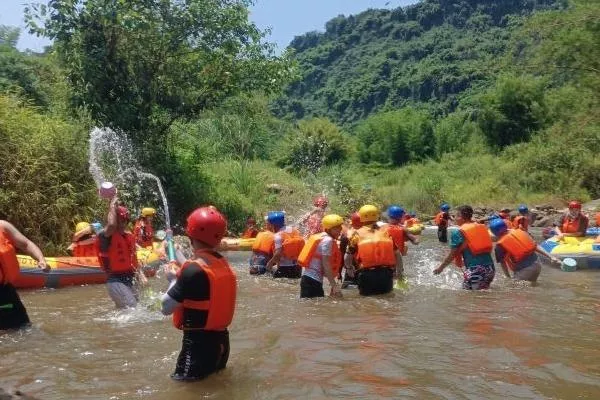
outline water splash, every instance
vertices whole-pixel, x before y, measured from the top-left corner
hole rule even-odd
[[[104,181],[112,181],[120,190],[120,196],[139,207],[151,200],[162,202],[165,224],[169,229],[171,225],[168,203],[161,181],[158,177],[150,173],[140,170],[138,163],[134,155],[134,146],[127,137],[109,128],[102,128],[94,127],[90,133],[89,156],[89,170],[98,188]],[[158,194],[146,186],[141,186],[142,180],[151,180],[157,184]],[[155,199],[148,199],[148,194],[154,195]]]

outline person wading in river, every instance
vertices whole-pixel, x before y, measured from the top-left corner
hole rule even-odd
[[[111,199],[108,212],[106,228],[98,233],[97,237],[98,251],[98,258],[101,266],[107,274],[107,288],[109,295],[118,308],[136,307],[138,299],[138,294],[134,284],[135,277],[140,284],[145,284],[147,280],[140,270],[136,254],[136,245],[134,235],[126,229],[129,222],[129,210],[124,206],[119,204],[116,196]]]
[[[16,248],[28,254],[38,262],[38,267],[47,272],[50,270],[41,251],[35,244],[16,229],[13,225],[6,221],[0,219],[0,330],[13,329],[18,329],[31,324],[25,308],[14,286],[19,275],[20,269],[16,253]]]
[[[194,253],[193,259],[186,261],[179,271],[173,263],[167,269],[167,278],[172,282],[166,294],[162,296],[162,314],[167,315],[173,314],[173,324],[178,329],[183,330],[182,348],[172,378],[176,380],[188,381],[202,379],[211,374],[225,368],[228,360],[230,346],[228,328],[233,318],[236,299],[236,275],[224,256],[216,251],[227,230],[227,220],[215,207],[201,207],[191,213],[187,220],[186,234],[190,238]]]
[[[441,273],[453,260],[457,266],[464,267],[463,271],[464,275],[463,288],[470,290],[488,289],[495,276],[495,270],[494,263],[491,256],[493,245],[491,238],[485,225],[472,221],[473,210],[469,205],[465,205],[458,208],[458,212],[456,216],[456,222],[460,229],[452,231],[450,239],[450,246],[451,250],[440,266],[433,271],[436,275]]]

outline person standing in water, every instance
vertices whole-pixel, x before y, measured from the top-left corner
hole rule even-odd
[[[443,203],[440,207],[440,212],[435,216],[434,223],[438,228],[437,235],[439,242],[443,243],[447,243],[448,240],[447,235],[448,227],[449,223],[452,219],[449,213],[450,207],[447,203]]]
[[[47,273],[50,270],[44,257],[41,250],[10,223],[0,219],[0,330],[15,329],[23,328],[29,325],[30,321],[26,309],[21,300],[14,286],[20,273],[20,267],[17,257],[16,248],[29,255],[38,262],[38,267]]]
[[[341,234],[344,221],[341,216],[334,214],[330,214],[322,218],[321,225],[324,232],[318,233],[311,235],[302,250],[298,258],[298,264],[303,268],[300,286],[300,298],[324,297],[323,281],[323,277],[327,278],[331,286],[330,297],[342,297],[341,289],[335,279],[341,266],[342,256],[338,246],[337,239]]]
[[[273,278],[278,278],[282,277],[299,279],[301,275],[301,267],[298,266],[297,259],[305,243],[298,230],[290,226],[285,226],[285,215],[282,211],[270,212],[268,218],[275,229],[275,233],[273,237],[273,255],[266,265],[266,269],[273,273]]]
[[[325,215],[327,206],[328,206],[328,201],[327,197],[321,195],[313,199],[313,203],[314,207],[313,210],[301,217],[298,222],[298,226],[305,232],[304,236],[307,237],[314,234],[322,232],[322,228],[321,223],[322,219]]]
[[[182,346],[172,378],[181,381],[192,381],[202,379],[213,373],[225,368],[229,357],[230,346],[228,328],[232,321],[235,309],[237,284],[235,273],[223,256],[216,251],[227,230],[227,220],[216,208],[210,206],[198,208],[190,214],[187,220],[186,235],[190,238],[194,253],[193,258],[185,262],[180,270],[172,263],[168,269],[167,278],[171,282],[167,293],[162,296],[162,314],[167,315],[173,314],[173,325],[183,331]]]
[[[360,220],[360,216],[358,212],[353,212],[350,217],[350,228],[343,230],[339,240],[339,247],[342,255],[345,254],[351,238],[354,234],[356,230],[362,227],[362,224]],[[356,281],[355,276],[349,277],[348,270],[344,268],[345,270],[343,278],[342,289],[346,289],[351,285],[356,285]],[[353,258],[353,265],[355,269],[357,267],[356,258]],[[340,269],[339,278],[342,279],[341,272],[341,267]]]
[[[542,254],[550,259],[553,263],[560,264],[561,261],[547,252],[536,243],[526,231],[517,228],[513,229],[508,229],[504,220],[499,218],[491,221],[489,225],[490,230],[498,239],[495,250],[496,261],[501,264],[503,270],[506,277],[511,278],[509,270],[513,271],[513,279],[518,280],[536,282],[540,274],[542,267],[540,260],[536,253]]]
[[[104,230],[100,231],[97,236],[98,246],[98,257],[101,267],[107,274],[107,288],[109,295],[114,302],[117,308],[136,307],[138,299],[138,294],[134,284],[136,277],[139,284],[145,284],[147,280],[139,267],[136,252],[136,245],[134,235],[126,229],[130,218],[128,209],[124,205],[119,205],[118,199],[115,195],[110,202],[107,219],[107,224]]]
[[[366,296],[371,295],[384,294],[392,291],[394,286],[394,279],[403,280],[403,272],[402,255],[396,246],[387,226],[378,224],[380,216],[380,210],[375,205],[364,205],[359,211],[362,227],[358,229],[350,240],[344,259],[345,266],[351,276],[355,274],[360,294]],[[353,258],[357,259],[358,269],[354,271]]]
[[[267,273],[267,263],[272,259],[274,251],[274,234],[277,230],[273,220],[274,215],[271,211],[265,219],[266,223],[265,230],[258,233],[252,246],[252,253],[249,262],[249,273],[252,275],[261,275]]]
[[[156,210],[154,208],[146,207],[142,209],[140,217],[136,221],[134,227],[134,232],[133,232],[137,245],[143,248],[153,247],[154,229],[152,224],[152,220],[156,214]]]
[[[448,265],[454,261],[458,267],[464,267],[463,272],[464,278],[463,285],[463,289],[474,290],[488,289],[495,276],[495,270],[494,263],[491,256],[493,245],[491,238],[485,225],[472,221],[473,211],[472,207],[465,205],[459,207],[456,217],[457,224],[460,228],[451,232],[450,245],[451,250],[440,266],[433,271],[436,275],[440,274]]]
[[[530,220],[528,207],[522,203],[518,208],[519,215],[515,217],[512,223],[514,229],[519,229],[528,232],[529,224]]]

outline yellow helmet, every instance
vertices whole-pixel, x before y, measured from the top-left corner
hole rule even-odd
[[[359,210],[360,221],[363,223],[370,222],[376,222],[379,220],[380,216],[380,211],[376,206],[372,205],[363,205]]]
[[[147,207],[145,208],[143,208],[141,212],[142,217],[146,217],[155,216],[156,212],[157,211],[153,208]]]
[[[75,231],[76,232],[78,232],[82,230],[86,229],[90,227],[90,224],[87,222],[79,222],[76,224]]]
[[[326,230],[327,230],[343,225],[344,221],[342,217],[336,214],[331,214],[324,216],[321,222],[322,228]]]

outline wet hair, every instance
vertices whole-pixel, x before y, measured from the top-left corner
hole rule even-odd
[[[465,219],[471,219],[473,215],[473,210],[471,206],[467,205],[463,205],[463,206],[458,207],[458,212],[462,218],[463,217]]]

